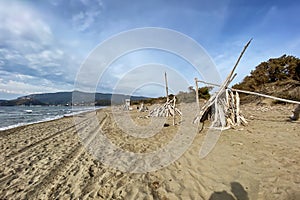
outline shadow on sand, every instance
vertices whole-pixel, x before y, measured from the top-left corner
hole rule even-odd
[[[248,194],[240,183],[236,182],[231,182],[231,191],[234,196],[225,191],[218,192],[214,192],[210,197],[209,200],[249,200]]]

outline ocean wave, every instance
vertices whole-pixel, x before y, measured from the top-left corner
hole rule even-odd
[[[0,131],[6,130],[22,126],[24,126],[39,123],[44,122],[56,120],[65,117],[70,117],[75,115],[82,114],[87,112],[96,111],[94,110],[105,108],[103,107],[88,107],[86,108],[78,108],[67,110],[65,110],[65,113],[61,113],[63,114],[52,116],[51,116],[48,115],[52,113],[46,112],[45,115],[48,116],[49,116],[43,119],[31,121],[32,122],[18,122],[14,124],[1,127],[0,126]],[[41,115],[39,114],[34,114],[34,110],[32,114],[31,112],[28,116],[32,116]],[[19,114],[18,118],[21,119]],[[10,116],[15,118],[17,118],[14,116]],[[9,116],[6,117],[10,118]]]
[[[43,122],[51,121],[65,117],[63,115],[61,116],[57,116],[45,118],[41,120],[30,122],[22,122],[15,124],[3,127],[0,127],[0,131],[6,130],[18,127],[29,125]]]

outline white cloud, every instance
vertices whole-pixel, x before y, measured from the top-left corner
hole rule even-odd
[[[91,27],[94,23],[100,14],[103,7],[102,1],[81,0],[81,2],[83,5],[83,7],[80,12],[77,13],[72,16],[72,23],[75,29],[79,31],[84,31]]]
[[[87,29],[94,23],[95,19],[100,13],[99,11],[88,11],[86,12],[81,12],[78,14],[73,16],[72,18],[73,24],[76,28],[77,30],[81,31],[85,31]]]
[[[17,65],[21,65],[21,64],[23,65],[28,63],[26,59],[22,56],[20,52],[16,50],[2,49],[0,49],[0,59],[2,59],[8,62],[11,62]]]
[[[22,82],[11,80],[10,80],[6,83],[0,82],[0,92],[18,94],[28,94],[44,92],[53,92],[57,91],[57,89],[52,87],[44,86]]]
[[[61,62],[63,59],[64,54],[61,50],[57,49],[52,49],[54,50],[44,50],[38,53],[27,54],[24,56],[29,62],[29,67],[35,68],[36,69],[41,68],[44,66],[60,66],[60,64],[59,63],[55,63],[55,61],[57,62]]]
[[[49,26],[41,20],[39,16],[35,11],[28,7],[19,3],[10,2],[2,3],[3,4],[0,8],[0,31],[7,34],[1,34],[0,39],[14,38],[32,40],[37,41],[43,44],[48,44],[52,42],[53,35],[51,30]]]
[[[46,79],[34,77],[34,76],[20,74],[16,74],[7,72],[0,72],[1,77],[0,82],[0,92],[8,93],[13,94],[30,94],[35,93],[54,92],[59,90],[63,91],[72,89],[72,85],[68,84],[64,84],[57,87],[57,84],[50,81]]]
[[[12,1],[0,2],[0,39],[1,43],[0,52],[0,73],[3,79],[0,85],[1,92],[8,91],[11,93],[21,94],[25,94],[37,92],[57,90],[71,88],[69,84],[74,77],[74,74],[72,68],[76,67],[77,61],[73,59],[65,52],[48,24],[43,19],[43,15],[33,8],[20,2]],[[32,76],[30,79],[28,75]]]
[[[50,28],[46,23],[42,21],[40,15],[33,10],[27,6],[21,4],[21,3],[10,2],[1,3],[5,5],[0,6],[0,31],[1,33],[0,38],[3,46],[0,52],[7,60],[13,63],[28,64],[24,60],[27,54],[34,54],[39,53],[46,48],[50,51],[52,50],[51,48],[54,42],[54,37]]]

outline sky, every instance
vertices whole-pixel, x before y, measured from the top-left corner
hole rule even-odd
[[[199,44],[215,65],[219,75],[214,81],[219,83],[226,78],[236,61],[243,47],[249,39],[254,38],[243,57],[237,69],[237,75],[233,83],[239,82],[262,62],[285,54],[300,57],[300,19],[298,15],[300,8],[300,2],[288,0],[284,1],[274,0],[257,1],[239,0],[191,0],[187,1],[173,0],[47,0],[40,1],[20,0],[0,0],[0,99],[11,99],[24,95],[36,93],[67,91],[77,90],[76,83],[82,76],[81,72],[92,54],[107,40],[121,33],[135,29],[147,27],[155,27],[173,30],[190,38]],[[94,62],[89,72],[85,74],[85,90],[107,93],[113,92],[156,97],[164,95],[164,72],[167,70],[170,92],[175,93],[186,90],[189,85],[194,85],[195,76],[206,81],[205,73],[196,71],[192,64],[174,53],[155,49],[140,49],[120,56],[107,66],[104,73],[99,75],[98,80],[89,80],[89,74],[101,70],[97,68],[99,60]],[[107,52],[115,50],[111,48],[107,48]],[[164,38],[157,35],[157,40]],[[108,55],[104,52],[100,57]],[[124,42],[119,42],[121,48]]]

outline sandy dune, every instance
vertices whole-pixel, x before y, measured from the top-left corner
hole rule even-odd
[[[206,134],[208,122],[200,134],[196,134],[190,146],[179,159],[167,166],[147,173],[133,173],[123,172],[101,162],[85,148],[83,144],[92,144],[99,135],[99,130],[115,145],[126,151],[143,154],[154,152],[162,148],[175,138],[178,132],[182,132],[187,140],[177,141],[172,151],[180,151],[198,127],[190,123],[193,115],[187,116],[194,108],[192,104],[183,104],[180,109],[185,110],[183,119],[176,118],[177,126],[162,126],[166,124],[172,125],[172,120],[154,119],[152,125],[150,119],[146,117],[147,113],[140,113],[136,111],[126,112],[116,110],[112,111],[108,108],[97,112],[96,122],[93,113],[81,114],[75,127],[73,117],[20,127],[0,132],[0,162],[0,199],[209,199],[213,200],[220,199],[300,199],[300,121],[292,122],[286,121],[293,109],[292,105],[260,106],[250,104],[242,106],[242,111],[249,122],[249,126],[223,131],[214,149],[203,159],[199,159],[199,151]],[[173,152],[164,152],[171,157]],[[135,138],[140,134],[143,138]],[[116,163],[123,159],[117,158]]]

